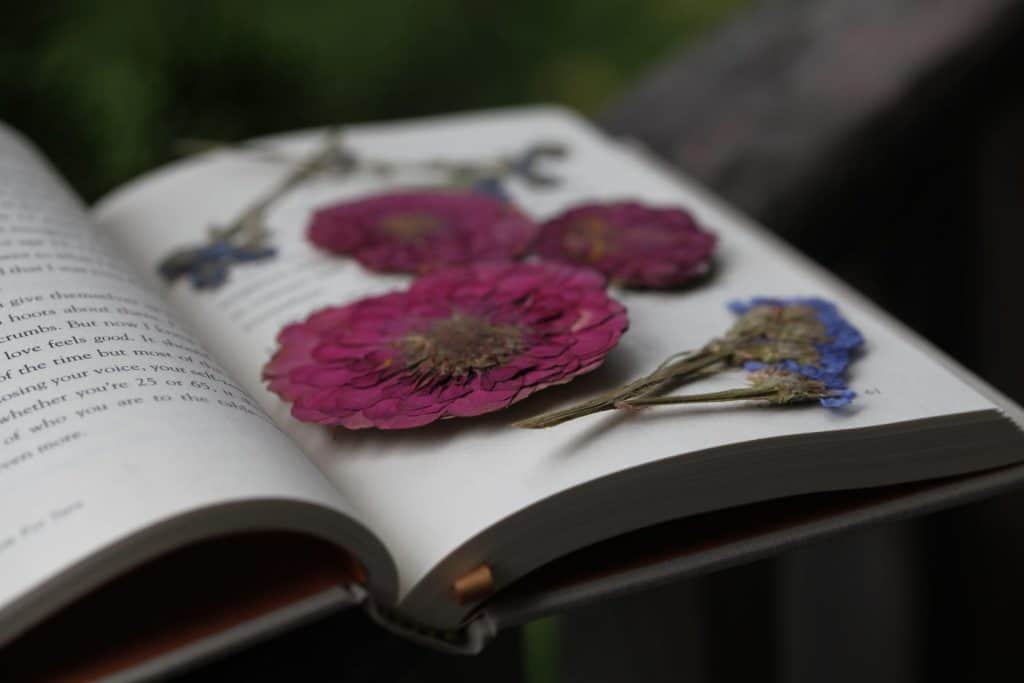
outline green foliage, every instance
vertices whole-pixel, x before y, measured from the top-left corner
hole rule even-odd
[[[279,130],[329,123],[412,116],[443,111],[542,101],[563,103],[593,113],[640,71],[747,0],[519,0],[433,0],[429,2],[296,0],[291,2],[92,0],[88,2],[25,3],[7,8],[0,34],[0,117],[39,143],[83,195],[90,199],[137,173],[171,158],[174,140],[183,137],[237,139]]]

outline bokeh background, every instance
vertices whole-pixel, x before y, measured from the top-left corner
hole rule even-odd
[[[646,68],[722,20],[747,0],[518,0],[432,0],[423,3],[386,0],[204,1],[66,0],[62,2],[5,3],[0,38],[0,117],[40,144],[87,201],[144,170],[172,158],[178,138],[234,140],[277,131],[331,123],[364,121],[530,102],[559,102],[594,115]]]
[[[1017,401],[1024,402],[1024,317],[1021,313],[1024,195],[1024,4],[1018,0],[498,0],[207,2],[67,1],[5,3],[0,12],[0,118],[32,137],[87,201],[175,155],[184,137],[231,141],[287,129],[534,102],[557,102],[577,108],[614,135],[629,138],[706,185],[817,260]],[[1024,495],[1013,492],[929,517],[858,531],[769,559],[587,607],[502,634],[480,658],[447,658],[391,637],[356,613],[340,614],[193,672],[184,680],[509,681],[893,681],[1016,680],[1024,566]]]

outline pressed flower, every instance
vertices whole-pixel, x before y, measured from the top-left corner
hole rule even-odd
[[[777,403],[788,403],[812,400],[818,400],[824,407],[836,408],[849,404],[857,395],[849,389],[841,376],[824,371],[820,367],[803,365],[791,360],[785,360],[776,364],[765,364],[752,361],[745,363],[744,368],[752,372],[747,379],[753,388],[773,391],[775,394],[766,398]]]
[[[691,215],[682,209],[649,207],[636,202],[589,204],[573,208],[543,224],[534,250],[545,259],[589,266],[598,270],[614,281],[627,286],[653,288],[668,288],[682,285],[708,272],[716,240],[715,236],[701,229]]]
[[[271,206],[289,192],[326,167],[335,163],[335,145],[329,145],[326,149],[318,151],[295,166],[268,192],[247,207],[225,228],[211,228],[209,242],[200,246],[177,250],[162,260],[158,266],[158,273],[170,284],[182,277],[187,277],[195,289],[215,289],[227,281],[230,269],[233,264],[269,259],[277,253],[276,249],[268,245],[269,231],[265,224],[266,215]]]
[[[728,307],[740,316],[724,336],[712,340],[696,351],[676,354],[665,361],[652,373],[579,404],[539,415],[516,424],[528,428],[545,428],[595,413],[616,408],[630,410],[646,406],[701,402],[759,399],[781,404],[818,400],[825,407],[836,408],[850,403],[855,395],[845,384],[843,377],[854,352],[864,343],[861,334],[841,316],[833,303],[816,298],[772,299],[756,298],[746,302],[733,302]],[[740,366],[750,371],[750,387],[696,395],[662,396],[685,382]]]
[[[817,401],[827,408],[836,408],[849,404],[855,395],[838,376],[822,374],[817,369],[799,365],[791,360],[775,365],[750,363],[747,368],[753,371],[748,375],[748,387],[701,394],[690,394],[666,396],[643,396],[617,401],[614,408],[632,411],[651,406],[750,400],[760,400],[779,405]]]
[[[421,426],[442,418],[473,416],[499,410],[545,387],[566,382],[599,366],[627,328],[626,310],[605,293],[603,278],[592,271],[558,265],[493,262],[443,270],[416,280],[408,290],[364,299],[348,305],[323,309],[303,322],[287,326],[278,337],[279,349],[263,370],[270,389],[293,404],[292,413],[298,420],[350,428],[404,429]]]
[[[833,303],[817,298],[755,298],[748,301],[735,301],[729,304],[729,309],[741,316],[727,334],[726,339],[741,340],[734,354],[734,362],[755,361],[775,363],[788,359],[793,360],[805,366],[816,367],[831,375],[842,375],[849,363],[851,354],[863,344],[863,338],[857,329],[844,319]]]
[[[484,195],[501,201],[508,202],[512,200],[504,185],[500,177],[491,176],[487,176],[479,179],[470,186],[470,190],[475,193]]]
[[[446,160],[392,161],[358,155],[342,143],[339,130],[329,129],[322,143],[302,158],[290,158],[259,144],[246,143],[235,147],[257,151],[264,161],[288,163],[289,170],[277,183],[250,202],[224,230],[215,230],[208,244],[174,251],[159,262],[158,272],[170,284],[186,276],[197,289],[212,289],[226,283],[233,263],[270,258],[275,252],[268,244],[264,223],[267,212],[285,196],[314,177],[332,176],[335,180],[361,174],[384,180],[406,171],[434,174],[441,186],[462,188],[463,195],[481,195],[481,203],[463,202],[461,208],[420,207],[409,215],[381,221],[386,237],[372,235],[373,221],[367,229],[372,234],[359,236],[359,230],[349,226],[338,230],[331,220],[317,229],[317,238],[325,249],[356,255],[373,269],[421,272],[443,265],[514,258],[525,250],[537,228],[509,204],[500,210],[492,204],[510,202],[505,181],[515,179],[532,189],[555,187],[562,181],[545,168],[549,162],[566,156],[569,148],[553,142],[532,144],[517,152],[489,159],[452,161]],[[195,152],[232,145],[192,140],[188,145]]]
[[[537,228],[531,219],[507,202],[483,192],[430,190],[388,193],[326,207],[316,211],[308,230],[309,239],[319,247],[333,253],[351,255],[366,267],[376,271],[423,273],[443,267],[484,261],[511,260],[521,255],[535,236]]]
[[[162,261],[159,267],[159,273],[167,282],[172,283],[185,276],[196,289],[208,289],[217,287],[226,282],[231,264],[263,260],[271,257],[277,252],[273,248],[262,245],[235,245],[227,240],[214,240],[208,244],[198,247],[177,251]]]

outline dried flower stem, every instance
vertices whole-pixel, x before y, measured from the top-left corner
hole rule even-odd
[[[292,190],[321,171],[330,164],[338,153],[339,145],[336,131],[331,131],[327,142],[324,146],[295,165],[288,174],[263,195],[244,209],[230,225],[218,234],[219,239],[229,240],[247,232],[245,242],[258,241],[267,235],[264,221],[265,215],[268,209]]]
[[[757,399],[771,399],[777,397],[778,391],[774,389],[751,387],[726,390],[701,394],[697,394],[677,396],[643,396],[623,401],[616,407],[628,409],[651,406],[709,402],[718,402]]]
[[[337,144],[337,131],[331,131],[332,139],[326,149],[316,155],[318,159],[312,174],[322,171],[335,171],[346,175],[361,172],[380,177],[391,176],[401,171],[439,173],[447,176],[447,183],[460,186],[469,184],[488,177],[504,177],[516,172],[516,159],[521,155],[504,155],[481,161],[434,160],[393,162],[383,159],[358,156]],[[211,140],[187,138],[176,143],[179,153],[186,156],[218,150],[241,150],[259,153],[259,158],[272,163],[295,163],[293,159],[260,142],[248,142],[234,143]],[[561,144],[550,142],[542,142],[527,148],[527,154],[532,150],[553,157],[564,157],[568,150]],[[548,183],[548,179],[534,175],[532,181],[542,184]],[[299,162],[300,168],[310,160]]]
[[[565,409],[552,411],[516,422],[514,426],[532,429],[539,429],[551,427],[582,417],[617,408],[617,404],[628,403],[642,396],[653,396],[673,388],[686,379],[708,368],[729,358],[733,352],[733,345],[720,342],[715,342],[692,354],[671,359],[650,374],[623,386],[587,401]]]

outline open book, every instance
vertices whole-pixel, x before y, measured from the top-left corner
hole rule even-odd
[[[388,628],[449,650],[478,651],[497,628],[632,586],[735,561],[852,524],[964,500],[1019,480],[1024,450],[1019,410],[848,289],[703,191],[561,109],[542,107],[343,128],[344,145],[368,157],[410,162],[408,174],[312,177],[267,210],[275,257],[234,266],[220,288],[197,289],[182,279],[168,285],[158,271],[169,253],[206,240],[211,228],[228,223],[325,139],[323,131],[300,132],[190,157],[131,182],[88,211],[32,147],[12,130],[0,128],[0,644],[15,650],[88,621],[86,609],[136,609],[157,618],[145,628],[131,615],[124,643],[109,633],[91,651],[105,667],[152,673],[339,606],[359,604]],[[630,328],[601,368],[567,385],[545,390],[503,412],[400,431],[330,429],[296,420],[260,376],[281,328],[323,307],[406,287],[408,276],[377,274],[311,247],[304,235],[311,211],[323,205],[387,188],[431,183],[429,160],[496,157],[542,142],[558,143],[568,152],[556,162],[561,184],[540,191],[512,181],[507,189],[526,212],[540,220],[586,200],[628,199],[687,207],[719,241],[716,272],[701,286],[668,293],[611,288],[629,312]],[[628,416],[602,414],[544,430],[515,429],[511,421],[574,402],[648,371],[674,352],[699,346],[731,325],[727,302],[756,296],[813,296],[831,299],[868,340],[848,379],[860,397],[848,410],[754,405],[667,408]],[[708,379],[711,388],[735,385],[736,376]]]

